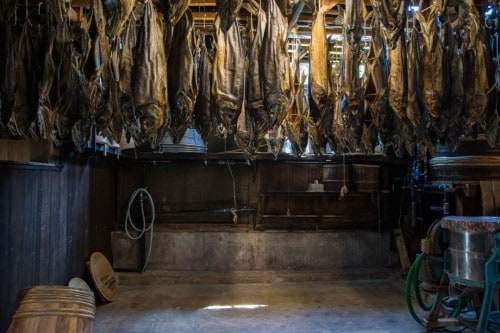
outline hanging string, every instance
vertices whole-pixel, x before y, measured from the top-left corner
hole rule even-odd
[[[233,193],[233,208],[230,210],[233,215],[233,223],[235,223],[235,225],[238,221],[237,209],[236,190],[235,178],[228,160],[226,160],[227,165],[231,176],[232,181]]]
[[[233,173],[228,159],[226,159],[226,163],[228,167],[229,172],[231,176],[232,181],[233,197],[233,206],[230,210],[233,215],[233,222],[235,225],[238,221],[237,208],[236,187],[234,175]],[[224,150],[226,154],[227,152],[227,134],[224,138]]]
[[[287,170],[287,210],[286,215],[289,216],[291,215],[290,208],[290,174],[289,168],[290,170],[290,164],[288,163],[286,164]]]
[[[345,153],[342,154],[343,160],[343,185],[340,191],[339,197],[339,201],[340,200],[344,199],[344,197],[348,192],[348,188],[346,184],[346,168],[345,157]]]

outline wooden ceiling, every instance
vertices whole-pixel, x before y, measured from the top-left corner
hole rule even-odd
[[[216,0],[190,0],[190,6],[196,25],[206,27],[210,26],[215,18],[216,14]],[[310,33],[310,28],[313,17],[312,9],[305,5],[301,11],[297,21],[297,26],[302,35]],[[327,27],[330,33],[341,33],[341,22],[338,21],[339,10],[335,8],[327,13],[325,20]],[[77,15],[87,8],[90,8],[91,0],[64,0],[70,2],[74,11],[73,15]],[[45,0],[16,0],[18,7],[26,7],[26,5],[33,7],[39,7]],[[495,0],[473,0],[480,10],[492,1],[495,2]],[[251,16],[245,9],[242,9],[238,18],[244,22]],[[293,10],[296,10],[302,0],[291,0],[294,3]],[[363,0],[369,11],[371,8],[371,4],[370,0]],[[449,4],[460,1],[467,1],[465,0],[448,0]],[[169,0],[152,0],[155,2],[161,2]],[[345,4],[345,0],[340,0],[341,5]],[[257,3],[264,0],[252,0]],[[413,2],[418,2],[421,0],[416,0]],[[311,0],[307,0],[306,2],[311,2]],[[242,0],[246,2],[250,0]]]

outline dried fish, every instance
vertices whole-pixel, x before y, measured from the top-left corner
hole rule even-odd
[[[267,19],[265,11],[261,10],[258,13],[256,31],[252,41],[249,58],[249,63],[247,73],[247,89],[246,93],[247,107],[247,111],[252,121],[253,131],[257,138],[263,138],[269,127],[269,118],[264,106],[264,100],[261,71],[264,69],[260,67],[260,54],[267,23]]]
[[[344,39],[342,45],[343,52],[342,67],[342,71],[340,83],[340,90],[343,101],[341,111],[343,115],[343,130],[341,135],[345,136],[348,147],[351,151],[355,151],[359,149],[359,145],[363,134],[364,107],[362,94],[363,90],[361,79],[359,75],[359,69],[361,61],[361,43],[362,27],[364,20],[363,15],[365,11],[363,0],[354,0],[346,3],[346,11],[344,17],[343,33]]]
[[[344,17],[343,34],[344,38],[343,47],[343,62],[340,88],[346,99],[347,105],[352,115],[356,116],[360,108],[360,102],[362,99],[361,81],[359,75],[359,69],[361,58],[361,41],[363,21],[363,13],[366,11],[363,0],[354,0],[346,3],[346,11]]]
[[[29,136],[29,129],[32,123],[36,118],[36,114],[38,98],[38,86],[33,82],[39,82],[40,76],[40,69],[37,60],[30,31],[30,24],[26,22],[18,39],[15,46],[15,59],[14,67],[16,87],[15,90],[15,100],[11,116],[7,125],[12,134],[18,136]]]
[[[458,47],[458,42],[453,38],[453,43],[450,47],[451,59],[451,69],[450,73],[451,77],[451,86],[450,97],[448,105],[450,105],[450,115],[451,117],[447,117],[447,120],[453,123],[457,121],[459,116],[463,113],[464,91],[464,75],[463,56],[463,52]]]
[[[444,14],[445,13],[448,2],[448,0],[431,0],[430,9],[431,7],[432,12],[433,12],[438,16],[440,16]]]
[[[247,161],[252,161],[255,159],[254,154],[256,150],[253,130],[252,121],[249,115],[246,111],[245,104],[243,104],[242,109],[238,118],[236,131],[235,134],[235,141],[238,146],[242,149],[244,156]]]
[[[223,32],[227,32],[227,31],[235,21],[244,0],[216,0],[216,7],[218,15],[220,18],[220,27]]]
[[[79,59],[79,66],[81,69],[88,68],[92,69],[88,62],[91,52],[93,48],[93,43],[91,35],[90,37],[90,32],[92,21],[92,17],[83,16],[80,20],[74,23],[71,28],[72,42],[80,54]],[[56,42],[56,47],[58,44]],[[56,40],[57,42],[57,35]]]
[[[195,45],[193,31],[193,17],[191,11],[187,10],[180,21],[175,25],[174,30],[172,44],[172,50],[168,58],[167,65],[167,73],[168,91],[171,119],[170,130],[174,144],[178,143],[183,137],[190,121],[191,121],[197,90],[197,83],[194,77],[194,59],[193,57]]]
[[[66,1],[56,0],[48,0],[48,4],[50,11],[52,15],[56,21],[56,41],[59,43],[66,43],[71,41],[71,30],[69,26],[69,16],[68,9]]]
[[[121,35],[122,31],[129,19],[135,7],[137,0],[117,0],[116,3],[116,7],[113,15],[111,24],[108,30],[108,35],[112,38],[116,38]]]
[[[444,75],[443,71],[444,61],[444,49],[438,34],[436,21],[438,18],[429,11],[426,16],[423,11],[415,12],[415,17],[420,23],[422,30],[423,42],[420,77],[420,88],[423,104],[427,112],[434,118],[438,117],[442,102],[444,91]]]
[[[291,106],[286,121],[286,134],[291,144],[293,153],[296,158],[305,152],[308,141],[307,126],[307,118],[306,118],[308,111],[307,99],[305,95],[304,87],[306,78],[306,74],[303,74],[296,90],[292,96]],[[297,79],[298,74],[294,75]]]
[[[333,122],[333,110],[332,101],[333,92],[329,81],[328,50],[328,45],[326,37],[325,19],[324,14],[338,4],[338,1],[324,1],[319,9],[312,23],[311,41],[309,51],[310,72],[309,75],[309,100],[308,131],[314,153],[318,155],[324,153],[327,140],[327,133],[329,132]],[[338,122],[336,126],[341,126]]]
[[[390,50],[397,48],[397,43],[404,29],[406,20],[406,0],[371,0],[373,11],[378,19],[380,20],[382,34],[386,47]]]
[[[163,43],[163,31],[152,3],[150,0],[145,1],[145,8],[141,26],[138,33],[134,56],[134,65],[132,75],[132,83],[133,99],[136,113],[141,127],[141,131],[139,139],[136,143],[141,144],[152,138],[155,133],[163,126],[167,125],[169,121],[169,116],[167,90],[166,61]],[[155,141],[153,146],[159,142]]]
[[[408,96],[406,114],[408,119],[414,127],[418,127],[420,122],[421,112],[419,88],[420,68],[421,59],[419,41],[419,34],[414,26],[412,31],[411,31],[407,48]]]
[[[464,133],[463,128],[466,123],[463,105],[464,105],[464,79],[463,56],[462,50],[458,49],[458,42],[455,38],[451,38],[449,46],[449,51],[451,60],[450,81],[450,92],[447,104],[448,108],[445,115],[446,122],[448,123],[448,127],[446,141],[453,151],[460,144],[460,136]]]
[[[59,97],[56,103],[56,108],[55,123],[57,132],[53,133],[53,140],[58,142],[71,138],[77,148],[81,149],[87,142],[90,134],[91,120],[91,108],[88,91],[88,81],[86,77],[79,66],[81,56],[75,49],[73,43],[65,43],[61,45],[61,56],[57,71],[58,75],[57,80],[57,90]]]
[[[15,62],[13,34],[8,13],[12,12],[12,5],[10,8],[6,3],[2,2],[0,5],[0,36],[3,36],[0,39],[0,129],[6,126],[11,116],[14,103],[15,89],[15,77],[14,66]]]
[[[464,52],[464,80],[465,108],[468,114],[467,125],[483,125],[485,113],[488,103],[487,93],[489,89],[489,85],[485,60],[485,56],[481,37],[481,33],[479,19],[476,11],[471,9],[466,12],[462,18],[462,23],[459,25],[460,37],[462,41],[462,48]]]
[[[169,9],[168,7],[169,12],[168,15],[169,21],[172,26],[175,26],[180,19],[184,16],[184,14],[189,7],[190,3],[190,0],[168,0],[169,4]]]
[[[56,73],[56,67],[52,55],[55,36],[53,31],[49,37],[44,56],[42,74],[39,90],[39,95],[37,113],[38,126],[40,133],[40,137],[43,139],[50,139],[54,125],[55,110],[54,109],[50,99],[50,94]]]
[[[134,19],[130,19],[121,37],[121,42],[122,46],[119,58],[118,101],[120,112],[118,119],[118,114],[114,114],[114,123],[113,128],[117,126],[117,122],[123,125],[126,135],[132,137],[135,142],[140,142],[141,129],[139,119],[136,115],[133,98],[132,82],[134,59],[134,52],[133,52],[137,39],[136,23]]]
[[[401,118],[405,115],[407,104],[407,76],[406,53],[406,48],[405,41],[401,38],[397,40],[395,49],[390,50],[388,51],[389,59],[389,73],[388,77],[389,97],[389,102],[396,115]]]
[[[220,18],[217,16],[214,23],[215,31],[215,51],[213,71],[213,86],[212,91],[215,101],[217,119],[222,125],[227,134],[232,133],[236,130],[236,124],[242,107],[244,88],[244,75],[245,69],[244,52],[238,23],[234,22],[229,29],[224,33],[220,27]]]
[[[388,111],[387,84],[387,66],[380,33],[379,24],[375,20],[371,30],[372,32],[372,40],[367,58],[368,72],[369,77],[366,91],[364,95],[369,107],[371,114],[372,120],[376,127],[381,127],[382,125],[381,119],[384,113]]]
[[[110,63],[111,53],[111,49],[109,39],[106,33],[106,19],[104,15],[104,9],[100,0],[92,0],[93,25],[95,29],[95,37],[93,41],[93,57],[94,69],[89,81],[89,90],[90,100],[93,110],[93,119],[98,133],[102,133],[106,132],[112,118],[112,110],[108,104],[111,81]]]
[[[402,33],[406,22],[406,4],[405,0],[398,1],[396,0],[387,1],[377,0],[371,0],[374,12],[381,24],[382,37],[384,38],[384,43],[387,48],[388,59],[389,63],[388,83],[389,93],[389,102],[394,111],[399,117],[403,116],[406,110],[407,100],[407,79],[406,56],[406,47],[405,42],[402,37]]]
[[[195,125],[203,140],[206,140],[212,130],[212,120],[211,87],[213,72],[212,63],[213,65],[213,52],[212,37],[200,32],[199,40],[199,44],[201,44],[200,59],[198,66],[198,93],[195,104],[193,117]]]
[[[266,12],[266,28],[263,39],[260,57],[260,61],[262,72],[264,105],[269,117],[269,128],[274,128],[280,126],[286,115],[289,105],[290,92],[289,81],[289,63],[287,43],[288,32],[287,31],[287,19],[282,13],[274,0],[269,0]]]

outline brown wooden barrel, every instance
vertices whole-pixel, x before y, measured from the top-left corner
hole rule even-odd
[[[377,165],[353,164],[352,165],[354,190],[361,192],[373,192],[378,191],[379,187],[379,171],[380,167]]]
[[[447,146],[438,145],[437,155],[429,160],[429,180],[439,182],[444,181],[463,182],[470,183],[471,181],[492,180],[500,180],[500,174],[498,171],[500,167],[500,146],[491,147],[483,134],[481,134],[475,139],[465,138],[460,140],[460,144],[455,150]]]
[[[17,307],[10,324],[7,333],[56,333],[60,332],[71,333],[88,333],[92,332],[92,322],[95,316],[95,303],[94,296],[89,292],[84,290],[71,288],[66,286],[36,286],[31,288],[23,290],[19,293]]]
[[[345,184],[349,189],[350,183],[350,165],[346,164],[347,165],[341,164],[323,164],[323,182],[325,191],[340,191]]]

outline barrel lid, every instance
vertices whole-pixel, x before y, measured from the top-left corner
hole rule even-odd
[[[116,299],[118,288],[116,277],[113,269],[110,263],[102,253],[98,252],[95,252],[91,254],[89,261],[88,260],[87,265],[93,282],[96,288],[98,293],[103,300],[108,301],[113,301]]]
[[[457,231],[478,232],[492,232],[500,229],[500,217],[496,216],[446,216],[441,219],[441,225],[443,228]]]

